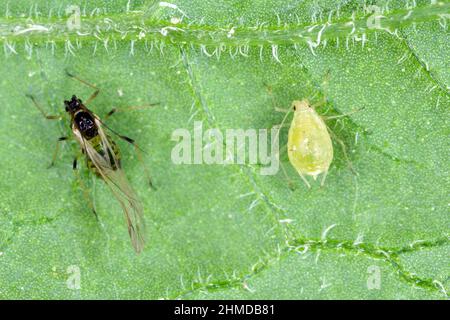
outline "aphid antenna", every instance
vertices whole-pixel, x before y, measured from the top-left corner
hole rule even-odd
[[[314,109],[316,109],[322,106],[327,104],[328,100],[324,95],[321,100],[317,101],[316,103],[310,104],[310,107]],[[314,101],[314,97],[311,97],[311,98],[307,100],[310,101]]]
[[[332,116],[322,116],[322,117],[325,121],[335,119],[343,118],[355,113],[359,112],[365,109],[365,107],[361,107],[363,108],[356,109],[344,114]]]
[[[113,108],[105,115],[104,119],[108,119],[111,116],[116,113],[129,111],[136,110],[144,110],[148,108],[154,107],[160,105],[160,102],[155,102],[157,103],[151,103],[146,105],[138,106],[130,106],[125,108]]]
[[[278,128],[278,129],[276,133],[275,140],[277,140],[278,139],[281,128],[284,126],[287,119],[290,114],[293,110],[293,108],[290,108],[286,113],[283,119],[282,118],[282,122],[278,125],[277,124]]]
[[[331,71],[330,69],[326,69],[328,70],[326,71],[321,84],[322,86],[323,87],[329,86],[328,85],[329,81],[331,77]]]
[[[275,111],[285,113],[285,115],[280,124],[273,127],[278,127],[277,133],[276,134],[275,139],[278,139],[281,128],[283,127],[289,115],[293,110],[293,108],[291,107],[287,109],[280,108],[278,107],[272,92],[272,87],[268,84],[265,82],[264,81],[264,86],[265,86],[271,98],[273,106]]]
[[[71,78],[73,78],[90,87],[95,89],[99,89],[96,86],[80,78],[73,73],[71,72],[66,68],[65,71],[66,75]]]
[[[70,77],[95,90],[91,95],[85,102],[86,106],[96,98],[100,91],[100,89],[94,85],[80,78],[72,73],[66,68],[65,71],[66,75]]]
[[[290,109],[285,109],[277,107],[275,107],[275,111],[279,112],[286,113],[290,112]]]
[[[331,77],[331,72],[328,68],[324,75],[321,84],[316,83],[318,82],[313,81],[313,85],[316,89],[314,94],[307,99],[310,101],[314,101],[319,93],[321,93],[323,97],[321,101],[318,102],[311,105],[311,107],[315,109],[316,108],[326,104],[328,100],[323,92],[325,92],[327,87],[328,87],[329,81]]]

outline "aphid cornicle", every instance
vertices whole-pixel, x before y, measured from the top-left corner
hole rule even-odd
[[[294,113],[288,135],[288,143],[287,147],[289,160],[293,166],[297,171],[308,187],[310,186],[304,175],[312,176],[316,180],[318,175],[323,173],[322,185],[324,181],[333,158],[333,148],[328,129],[323,119],[311,106],[307,100],[297,101],[292,102]]]
[[[92,101],[100,91],[95,86],[90,84],[67,72],[67,75],[96,90],[88,99],[85,104],[74,94],[70,100],[64,100],[65,110],[70,115],[70,124],[71,130],[83,153],[86,157],[86,166],[106,183],[121,206],[123,210],[132,244],[137,253],[141,252],[145,243],[145,224],[143,214],[143,207],[135,192],[129,183],[122,169],[120,152],[118,147],[111,137],[111,136],[105,133],[104,128],[115,134],[120,138],[135,146],[137,153],[139,148],[135,143],[133,139],[120,135],[104,124],[98,116],[86,107],[86,104]],[[32,95],[28,95],[44,117],[50,120],[60,120],[61,116],[51,116],[46,114]],[[58,141],[57,147],[53,156],[52,165],[56,158],[59,142],[70,139],[67,137],[60,137]],[[150,186],[152,186],[150,178],[145,167],[144,168],[145,172],[149,179]],[[77,158],[75,158],[73,166],[75,170],[77,166]],[[108,116],[113,114],[118,109],[112,109]],[[96,215],[95,210],[92,204],[89,205]],[[133,107],[130,109],[136,109],[139,107]]]

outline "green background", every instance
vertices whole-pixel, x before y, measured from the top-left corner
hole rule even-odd
[[[19,1],[0,4],[0,42],[3,46],[0,67],[0,159],[0,298],[69,299],[180,299],[446,299],[450,288],[448,189],[450,46],[448,26],[449,2],[420,1],[344,1],[217,1],[209,0],[169,1],[179,9],[161,6],[158,1]],[[269,128],[280,123],[284,115],[274,110],[274,104],[287,108],[293,100],[308,98],[314,101],[325,97],[328,102],[319,112],[338,115],[364,107],[362,111],[329,124],[338,137],[345,142],[356,176],[348,167],[339,145],[335,143],[335,156],[324,187],[317,182],[308,190],[282,153],[282,161],[293,182],[292,191],[281,172],[273,176],[259,175],[260,165],[174,165],[171,160],[172,132],[178,128],[193,129],[193,121],[203,121],[203,128]],[[131,147],[120,141],[125,171],[144,204],[148,232],[147,247],[138,257],[131,247],[120,207],[100,180],[88,176],[83,166],[83,180],[89,185],[100,220],[94,220],[72,171],[72,160],[77,151],[76,144],[65,144],[54,168],[47,169],[58,136],[70,134],[68,122],[45,121],[24,94],[32,93],[50,114],[63,113],[63,100],[74,94],[86,99],[92,91],[65,76],[66,67],[103,90],[89,107],[102,117],[112,108],[158,102],[158,107],[114,115],[107,123],[117,131],[133,138],[149,153],[145,160],[158,190],[152,191],[146,186],[144,173]],[[65,7],[78,4],[82,12],[80,30],[67,31]],[[383,10],[382,29],[370,29],[366,21],[374,13],[364,9],[372,3]],[[80,271],[81,287],[74,290],[66,286],[74,267]],[[287,131],[281,131],[280,144],[286,144]],[[367,286],[379,274],[379,287]]]

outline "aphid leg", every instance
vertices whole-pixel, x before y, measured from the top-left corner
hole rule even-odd
[[[309,189],[311,188],[311,186],[307,180],[301,172],[302,171],[297,170],[297,171],[301,178]]]
[[[301,177],[304,183],[305,183],[309,190],[310,188],[311,190],[311,186],[308,181],[303,174],[300,170],[297,170],[298,175],[299,173],[300,179]]]
[[[60,116],[54,115],[50,115],[46,114],[46,113],[43,108],[39,105],[34,96],[30,94],[26,94],[27,97],[31,99],[33,103],[40,112],[46,119],[51,120],[60,120],[63,118]]]
[[[305,177],[300,170],[297,170],[297,172],[300,176],[301,178],[308,188],[309,190],[311,187],[311,186],[307,179]],[[291,151],[293,150],[288,150]]]
[[[96,219],[98,220],[98,216],[95,209],[93,202],[89,194],[88,190],[79,174],[79,172],[77,168],[78,156],[74,158],[73,165],[73,170],[76,176],[76,177],[81,189],[82,189],[83,195],[85,199],[93,213]]]
[[[47,167],[50,168],[54,166],[54,165],[59,152],[61,142],[65,141],[69,139],[69,137],[64,136],[59,138],[58,137],[52,158],[52,160],[49,166]]]
[[[327,126],[327,128],[332,138],[340,145],[343,152],[345,158],[351,171],[356,175],[358,175],[356,171],[355,171],[351,162],[348,157],[345,144],[341,139],[337,137],[335,133]]]
[[[135,140],[126,136],[120,134],[107,125],[102,121],[100,122],[109,130],[116,135],[121,139],[133,145],[135,149],[135,151],[138,157],[138,159],[143,167],[145,175],[146,175],[150,188],[156,190],[156,189],[153,184],[149,171],[145,165],[142,153],[145,153],[143,149],[138,146],[135,142]]]
[[[130,138],[122,135],[118,135],[120,138],[133,145],[139,161],[140,161],[147,179],[150,187],[154,190],[156,190],[156,188],[153,184],[149,171],[146,165],[145,164],[143,156],[143,149],[138,146],[133,139]]]
[[[292,181],[289,177],[289,175],[288,175],[285,167],[281,161],[279,161],[280,166],[282,170],[284,177],[286,180],[288,184],[289,189],[292,191],[296,190],[295,189],[294,183]],[[287,145],[282,146],[278,152],[278,159],[280,155],[280,154],[285,152],[285,149],[287,149]]]
[[[65,71],[66,71],[67,76],[68,76],[84,84],[85,85],[90,87],[94,89],[95,90],[91,95],[85,102],[86,106],[96,98],[100,91],[101,90],[94,85],[86,81],[71,73],[66,69]]]
[[[321,187],[323,187],[328,173],[328,170],[326,170],[323,174],[323,176],[321,182]]]
[[[153,107],[160,104],[158,103],[153,103],[155,104],[151,104],[139,106],[131,106],[123,108],[114,108],[109,111],[105,116],[104,118],[105,120],[107,119],[114,114],[118,113],[119,112],[126,112],[136,110],[143,110]]]
[[[280,161],[280,166],[282,170],[284,176],[287,181],[289,189],[293,191],[295,190],[295,188],[294,184],[290,178],[289,177],[283,164]]]

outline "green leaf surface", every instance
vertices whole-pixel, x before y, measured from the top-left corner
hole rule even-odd
[[[0,298],[69,299],[174,299],[447,299],[450,288],[448,219],[450,70],[449,3],[437,1],[338,1],[204,1],[69,1],[22,1],[0,3],[0,43],[3,47],[0,68],[0,134],[4,138],[0,148]],[[334,143],[335,156],[323,188],[318,180],[308,190],[282,151],[281,160],[294,187],[290,188],[281,170],[275,175],[260,175],[261,164],[205,165],[175,165],[170,158],[176,142],[171,139],[175,129],[185,128],[193,133],[194,121],[202,121],[203,129],[268,129],[280,123],[284,116],[273,107],[288,108],[292,101],[307,98],[313,102],[328,99],[318,112],[337,115],[361,110],[341,119],[328,122],[332,130],[344,143],[355,174],[349,168],[340,144]],[[65,75],[66,68],[102,89],[89,107],[103,118],[112,108],[158,103],[154,108],[114,114],[107,122],[113,129],[136,140],[148,154],[144,157],[157,189],[149,190],[143,170],[132,147],[119,140],[126,174],[143,202],[148,231],[147,245],[140,255],[133,253],[120,207],[104,183],[88,173],[82,164],[81,179],[88,187],[100,219],[93,217],[71,165],[79,148],[73,141],[63,144],[55,166],[47,170],[58,137],[71,134],[68,121],[46,121],[25,95],[32,93],[49,114],[63,114],[63,100],[75,94],[86,99],[93,91]],[[69,30],[67,6],[80,6],[80,29]],[[280,146],[287,144],[286,129],[280,133]],[[79,271],[80,287],[74,288],[71,282]],[[377,7],[381,25],[373,28]]]

